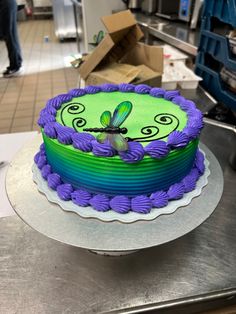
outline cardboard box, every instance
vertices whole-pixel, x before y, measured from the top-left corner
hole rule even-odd
[[[103,17],[102,20],[108,32],[102,41],[86,59],[79,68],[80,75],[85,81],[87,85],[98,85],[104,83],[130,83],[139,84],[144,83],[153,86],[161,86],[161,77],[163,70],[163,49],[160,47],[147,45],[139,42],[139,41],[143,36],[143,34],[130,10],[126,10],[109,16]]]

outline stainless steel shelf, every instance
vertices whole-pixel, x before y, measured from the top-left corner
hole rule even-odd
[[[172,45],[173,46],[187,53],[192,56],[197,56],[197,49],[200,35],[198,30],[193,31],[189,28],[187,23],[171,21],[161,18],[154,16],[147,16],[141,13],[133,13],[138,23],[148,35],[161,40]],[[152,41],[152,37],[148,40]]]

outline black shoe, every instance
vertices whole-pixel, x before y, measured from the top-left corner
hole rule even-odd
[[[22,71],[21,72],[21,68],[15,69],[11,69],[8,67],[3,73],[3,77],[8,78],[20,75]]]

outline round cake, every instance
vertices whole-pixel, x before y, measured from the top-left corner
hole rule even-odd
[[[194,190],[199,177],[204,173],[204,156],[198,149],[199,136],[203,125],[202,113],[198,110],[193,102],[182,97],[178,91],[166,91],[160,88],[152,88],[146,85],[119,84],[121,85],[106,84],[99,86],[88,86],[83,89],[73,89],[67,94],[60,95],[49,100],[40,114],[38,123],[42,129],[43,143],[35,157],[35,162],[40,170],[43,178],[47,180],[49,189],[56,190],[61,200],[71,200],[80,207],[92,206],[95,210],[102,211],[112,210],[124,214],[130,211],[146,214],[153,209],[166,206],[169,201],[182,198],[184,194]]]

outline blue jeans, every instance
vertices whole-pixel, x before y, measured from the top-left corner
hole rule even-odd
[[[18,35],[17,26],[17,5],[15,0],[0,0],[0,25],[2,37],[6,44],[7,49],[8,53],[9,63],[9,68],[12,70],[20,68],[22,64],[22,59],[21,52]]]

